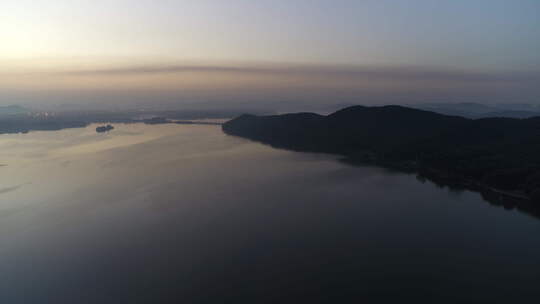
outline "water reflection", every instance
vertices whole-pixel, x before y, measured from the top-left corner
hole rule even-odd
[[[226,303],[371,302],[417,301],[422,302],[491,301],[512,300],[519,294],[520,302],[537,299],[540,247],[540,222],[517,212],[510,214],[484,203],[481,195],[464,189],[457,194],[435,186],[432,182],[420,183],[414,176],[372,167],[351,167],[332,156],[285,151],[224,135],[217,126],[151,125],[118,125],[108,134],[95,134],[95,127],[0,137],[0,158],[7,166],[0,168],[0,188],[21,187],[0,194],[0,303]]]
[[[535,218],[540,219],[540,206],[529,200],[519,197],[514,197],[512,192],[508,195],[495,189],[490,189],[486,187],[482,187],[474,183],[464,181],[458,178],[453,178],[443,177],[439,174],[431,172],[428,170],[422,170],[419,172],[415,170],[406,170],[389,167],[380,167],[390,174],[407,174],[415,176],[416,180],[423,184],[429,183],[441,189],[448,190],[449,194],[459,195],[466,191],[478,192],[484,201],[496,207],[503,207],[504,210],[517,210]],[[351,166],[365,167],[376,166],[370,163],[365,163],[359,162],[345,158],[339,160]]]

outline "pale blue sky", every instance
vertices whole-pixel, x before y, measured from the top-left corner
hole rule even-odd
[[[0,33],[3,37],[1,57],[5,60],[20,58],[55,58],[84,57],[98,60],[105,57],[143,57],[149,60],[214,60],[376,64],[391,65],[428,65],[485,69],[527,69],[540,68],[540,1],[534,0],[338,0],[333,1],[311,0],[230,0],[226,1],[194,0],[160,1],[136,0],[3,0],[0,5]]]

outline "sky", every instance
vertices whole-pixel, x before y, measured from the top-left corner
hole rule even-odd
[[[165,105],[171,107],[200,104],[226,106],[238,104],[295,104],[300,106],[313,104],[350,103],[377,104],[427,102],[475,102],[540,103],[540,1],[534,0],[287,0],[227,0],[163,0],[159,1],[137,0],[1,0],[0,5],[0,104],[18,103],[38,106],[50,104],[77,104],[82,106],[125,105]]]

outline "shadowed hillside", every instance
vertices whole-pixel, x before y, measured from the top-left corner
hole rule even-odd
[[[224,124],[223,129],[225,133],[263,142],[278,147],[301,151],[334,153],[343,155],[351,162],[367,162],[400,169],[423,172],[436,178],[467,185],[471,188],[490,189],[498,193],[519,198],[532,198],[536,201],[540,201],[540,118],[519,119],[503,118],[469,119],[399,106],[367,107],[356,106],[343,109],[327,116],[305,113],[270,116],[243,115]]]

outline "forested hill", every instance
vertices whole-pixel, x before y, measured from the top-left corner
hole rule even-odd
[[[469,119],[399,106],[389,106],[375,107],[352,106],[326,116],[310,113],[302,113],[268,116],[243,115],[224,124],[223,129],[225,133],[263,142],[274,146],[301,151],[336,153],[354,160],[367,160],[377,163],[432,169],[465,179],[471,179],[496,188],[511,191],[539,199],[540,193],[540,117],[525,119],[501,118]]]

